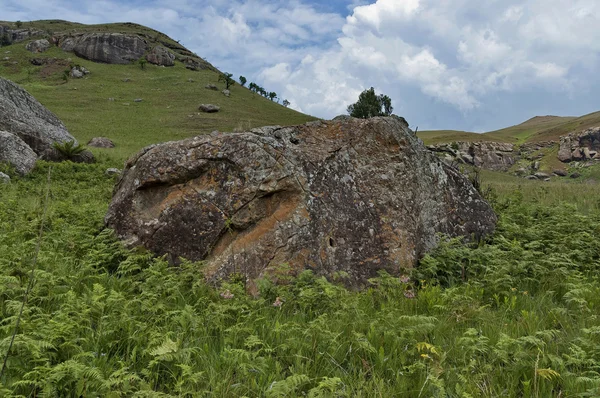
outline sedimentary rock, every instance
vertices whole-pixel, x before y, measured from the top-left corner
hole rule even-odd
[[[87,146],[91,147],[102,148],[114,148],[115,146],[113,142],[109,138],[103,137],[93,137],[87,144]]]
[[[251,288],[253,281],[285,263],[294,271],[309,269],[328,277],[339,271],[347,272],[347,285],[360,286],[381,269],[394,273],[413,266],[424,253],[437,245],[440,233],[451,236],[480,237],[493,232],[496,216],[472,185],[457,169],[445,164],[428,150],[399,117],[364,119],[353,119],[336,122],[314,122],[294,127],[265,127],[239,133],[209,135],[147,147],[128,160],[115,190],[105,221],[130,246],[142,245],[159,255],[166,255],[176,263],[179,257],[205,261],[202,271],[209,280],[218,280],[232,273],[244,273]]]
[[[567,162],[583,160],[600,159],[600,127],[595,127],[577,133],[573,133],[561,137],[560,142],[560,146],[558,154],[558,159],[563,162]]]
[[[156,65],[163,66],[174,66],[175,55],[171,53],[168,49],[160,45],[153,48],[146,56],[146,60],[151,63]]]
[[[0,131],[0,163],[7,163],[14,167],[17,173],[24,175],[30,172],[34,168],[37,157],[36,153],[22,140],[16,135],[6,131]]]
[[[491,170],[504,171],[511,167],[515,163],[514,144],[495,142],[452,142],[454,143],[441,144],[428,146],[429,149],[435,152],[444,153],[449,155],[448,160],[464,163]]]
[[[31,42],[26,45],[26,49],[31,52],[38,53],[44,52],[48,50],[50,48],[50,44],[48,40],[44,39],[39,39],[41,40],[36,40]]]
[[[128,64],[143,57],[148,49],[147,41],[136,35],[132,34],[110,33],[86,33],[74,36],[67,36],[59,38],[59,46],[66,51],[73,52],[78,56],[92,61],[111,64]]]
[[[76,141],[74,137],[69,133],[64,125],[57,117],[23,89],[10,81],[0,77],[0,130],[7,131],[18,136],[38,155],[47,149],[52,147],[54,142],[61,142]]]
[[[210,104],[202,104],[199,106],[199,110],[206,113],[214,113],[219,112],[220,108],[218,106]]]

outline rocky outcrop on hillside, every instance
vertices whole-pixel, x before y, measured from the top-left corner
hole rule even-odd
[[[454,142],[427,146],[431,150],[443,154],[446,161],[450,163],[462,163],[490,170],[501,171],[506,171],[516,162],[515,149],[513,144],[496,142]]]
[[[231,273],[243,273],[250,283],[285,263],[295,272],[305,269],[330,277],[339,271],[348,273],[348,286],[361,286],[380,269],[396,274],[403,268],[412,267],[424,253],[436,246],[440,234],[479,238],[494,231],[496,215],[466,178],[455,168],[445,164],[429,151],[400,118],[389,117],[310,123],[294,127],[263,127],[240,133],[214,134],[147,147],[128,161],[116,187],[105,221],[130,246],[142,245],[159,255],[168,255],[175,263],[180,257],[205,261],[202,271],[209,280],[217,281]]]
[[[561,137],[558,155],[559,160],[566,163],[571,161],[596,160],[600,160],[600,127],[594,127],[578,133],[574,133]]]
[[[175,55],[171,53],[168,49],[162,46],[155,46],[146,56],[146,60],[151,63],[156,65],[163,66],[174,66]]]
[[[47,51],[50,47],[50,43],[48,40],[44,39],[39,39],[41,40],[35,40],[30,42],[26,45],[26,49],[31,52],[36,53],[41,53]]]
[[[0,37],[5,37],[12,43],[16,43],[28,40],[33,37],[43,35],[44,31],[36,29],[20,28],[15,28],[11,26],[7,25],[0,25]]]
[[[0,163],[7,163],[13,167],[18,174],[23,175],[27,174],[34,168],[37,157],[36,153],[22,140],[14,134],[6,131],[0,131]]]
[[[133,34],[111,33],[87,33],[57,38],[58,46],[65,51],[72,52],[78,56],[92,61],[111,64],[128,64],[141,58],[148,51],[149,47],[147,41],[138,36]]]
[[[23,89],[10,81],[0,77],[0,130],[7,131],[20,137],[35,153],[39,155],[44,151],[52,146],[56,142],[63,142],[76,141],[74,137],[69,133],[64,125],[57,117]]]

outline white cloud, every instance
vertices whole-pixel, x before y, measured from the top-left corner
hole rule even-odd
[[[512,113],[519,115],[531,109],[531,98],[559,107],[590,106],[591,88],[600,85],[596,76],[600,57],[600,3],[596,0],[498,0],[483,2],[476,0],[334,0],[342,14],[348,5],[348,16],[324,11],[323,3],[313,0],[172,0],[168,3],[152,0],[144,3],[112,0],[68,2],[64,0],[0,0],[3,20],[18,20],[59,18],[86,23],[129,21],[145,24],[168,34],[222,70],[244,75],[292,102],[292,107],[317,116],[328,117],[345,112],[346,106],[355,101],[361,91],[372,86],[392,97],[397,111],[411,113],[405,116],[426,120],[438,127],[447,127],[447,120],[461,121],[464,128],[489,124],[484,118],[496,118],[498,106],[513,106]],[[560,102],[575,92],[580,101]],[[566,93],[552,97],[546,93]]]

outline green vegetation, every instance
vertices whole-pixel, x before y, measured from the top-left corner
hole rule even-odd
[[[225,72],[226,73],[221,73],[219,76],[219,82],[224,82],[226,85],[226,89],[228,89],[235,84],[235,80],[232,78],[233,74]]]
[[[369,89],[365,90],[360,94],[357,102],[348,106],[347,110],[350,116],[365,119],[377,116],[388,116],[392,114],[393,108],[391,104],[391,100],[388,96],[383,94],[377,95],[373,87]]]
[[[75,141],[70,141],[62,143],[54,142],[53,146],[56,150],[67,158],[70,159],[86,150],[87,149],[83,146],[75,143]]]
[[[175,268],[141,250],[127,251],[102,224],[114,181],[102,173],[115,159],[101,155],[98,165],[40,163],[33,174],[0,188],[0,354],[6,353],[32,265],[41,219],[48,167],[52,167],[49,204],[34,282],[0,386],[0,395],[8,397],[43,396],[220,396],[224,397],[259,396],[367,397],[376,396],[478,397],[515,396],[529,397],[596,396],[600,393],[600,318],[600,194],[597,186],[585,184],[527,184],[518,189],[513,179],[492,184],[498,196],[493,200],[501,218],[496,233],[489,241],[473,247],[450,240],[424,259],[420,267],[400,278],[381,274],[365,292],[351,292],[306,272],[281,287],[263,279],[257,299],[245,295],[242,279],[234,277],[217,289],[204,283],[201,263],[187,263]]]
[[[600,179],[599,168],[583,169],[579,180],[543,182],[522,180],[506,174],[483,171],[477,178],[500,217],[496,234],[475,246],[447,239],[416,268],[397,278],[382,273],[361,293],[340,288],[344,275],[329,283],[307,271],[279,286],[264,278],[258,285],[260,294],[252,298],[245,293],[243,279],[235,276],[218,287],[205,284],[201,263],[187,263],[174,267],[141,249],[128,250],[102,225],[115,181],[103,172],[110,167],[122,167],[123,160],[145,145],[218,130],[225,131],[268,124],[297,124],[313,118],[282,107],[236,84],[229,99],[203,86],[218,81],[219,74],[211,71],[191,72],[178,63],[172,68],[96,64],[76,59],[92,73],[87,78],[62,81],[61,73],[74,56],[53,48],[42,56],[60,61],[30,69],[31,56],[21,44],[9,46],[11,61],[0,63],[0,75],[18,82],[56,113],[81,143],[95,136],[109,136],[117,145],[116,149],[93,149],[98,161],[94,164],[40,162],[30,176],[20,177],[2,164],[0,170],[12,176],[12,183],[0,185],[0,356],[8,350],[27,287],[32,284],[0,384],[1,397],[420,397],[600,397],[600,185],[587,183]],[[197,114],[196,107],[201,102],[218,104],[223,110],[216,115]],[[84,28],[64,21],[42,21],[56,30]],[[289,272],[282,264],[280,280]]]
[[[600,112],[597,112],[578,117],[538,116],[528,120],[521,124],[502,129],[481,134],[469,132],[448,130],[422,131],[418,132],[418,136],[428,145],[459,141],[476,142],[485,141],[508,142],[518,144],[533,142],[556,141],[564,135],[600,125]]]
[[[217,91],[205,90],[204,85],[218,83],[219,74],[209,70],[195,72],[187,69],[178,61],[174,67],[166,68],[147,64],[144,71],[137,65],[109,65],[90,62],[54,47],[42,54],[33,54],[25,50],[25,43],[19,43],[2,49],[11,52],[9,61],[0,61],[0,75],[21,85],[62,120],[70,131],[80,142],[85,143],[94,137],[103,136],[113,139],[117,147],[109,153],[121,161],[143,147],[154,143],[181,139],[214,131],[231,131],[242,125],[247,128],[269,125],[292,125],[304,123],[314,118],[277,104],[253,93],[240,85],[230,87],[231,97],[227,98]],[[92,73],[81,79],[67,78],[68,82],[63,81],[63,72],[71,63],[81,65]],[[197,108],[200,103],[210,103],[220,106],[221,112],[212,114],[200,113]],[[54,63],[35,67],[28,61],[32,58],[58,58]],[[144,102],[133,102],[137,98],[142,98]]]

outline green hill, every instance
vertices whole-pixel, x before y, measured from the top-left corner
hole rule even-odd
[[[224,83],[219,82],[219,73],[211,70],[194,71],[186,69],[183,63],[176,61],[174,67],[160,67],[147,63],[142,70],[140,64],[120,65],[102,64],[83,59],[54,46],[42,54],[33,54],[25,49],[27,40],[0,48],[0,75],[21,85],[58,116],[77,139],[84,143],[93,137],[104,136],[113,139],[118,148],[110,153],[122,159],[148,144],[184,138],[217,130],[229,131],[267,125],[288,125],[299,124],[316,119],[269,100],[237,84],[230,88],[231,96],[226,98],[220,91],[224,88]],[[159,32],[134,24],[85,25],[61,21],[35,21],[23,23],[22,27],[54,33],[67,30],[71,32],[112,32],[135,33],[149,37],[159,37],[161,42],[169,42],[173,47],[179,44]],[[82,65],[92,72],[84,78],[64,80],[64,72],[72,65]],[[204,102],[221,106],[221,112],[211,114],[199,113],[198,106]],[[36,66],[31,63],[32,58],[53,59],[49,64]],[[209,83],[219,86],[219,91],[209,90],[204,87]]]
[[[596,126],[600,126],[600,112],[595,112],[590,114],[579,117],[537,116],[517,125],[501,129],[480,134],[470,132],[447,130],[435,130],[418,132],[418,136],[428,145],[458,141],[476,142],[481,141],[509,142],[517,144],[532,142],[555,141],[564,135]]]

